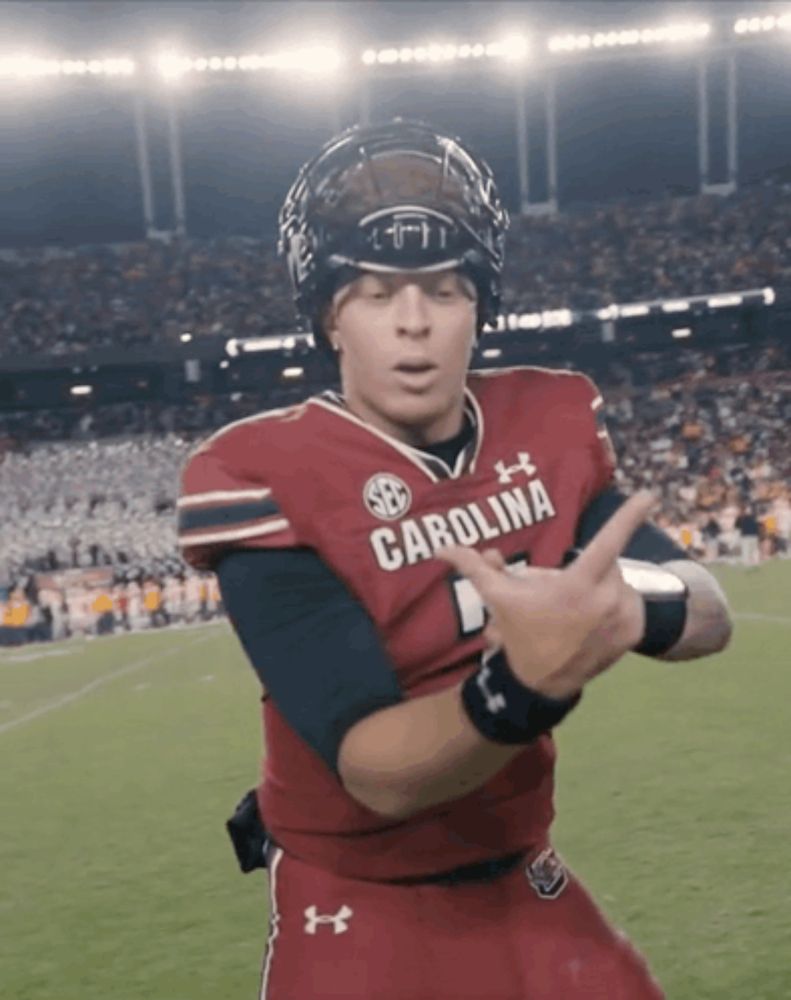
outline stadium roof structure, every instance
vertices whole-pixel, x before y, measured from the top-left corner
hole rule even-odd
[[[428,37],[409,45],[384,44],[356,50],[333,43],[302,40],[287,48],[230,53],[207,52],[189,54],[171,46],[147,54],[107,53],[86,59],[0,49],[0,84],[13,102],[15,87],[39,89],[44,97],[53,86],[87,84],[119,87],[132,94],[144,229],[149,237],[159,233],[151,174],[145,106],[160,90],[167,107],[167,134],[175,234],[187,234],[187,211],[183,181],[184,162],[179,123],[179,92],[193,80],[227,77],[274,76],[311,80],[332,98],[332,79],[345,75],[353,81],[360,123],[372,120],[372,81],[383,76],[433,75],[449,67],[505,67],[505,84],[513,88],[515,145],[520,209],[526,213],[552,213],[558,208],[557,108],[556,82],[564,67],[573,62],[655,58],[667,53],[693,60],[697,65],[697,89],[694,102],[697,124],[698,188],[705,193],[727,194],[736,189],[738,169],[738,54],[746,48],[791,41],[791,7],[746,8],[738,17],[727,12],[734,8],[724,5],[715,15],[650,21],[651,6],[645,8],[647,20],[599,30],[529,31],[513,23],[508,33],[469,39]],[[543,90],[547,182],[538,194],[528,164],[526,89],[528,79]],[[709,104],[724,96],[726,166],[720,178],[712,177]],[[715,53],[726,59],[724,82],[713,79],[708,66]],[[328,113],[333,133],[341,127],[338,111],[334,104]]]

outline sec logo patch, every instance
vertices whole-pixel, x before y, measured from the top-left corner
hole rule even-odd
[[[397,476],[387,473],[378,473],[370,478],[365,485],[363,492],[363,499],[366,509],[374,516],[380,519],[392,521],[401,517],[409,510],[412,500],[411,492],[406,483]]]

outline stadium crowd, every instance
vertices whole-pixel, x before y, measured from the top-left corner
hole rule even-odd
[[[203,620],[222,611],[214,579],[195,574],[177,556],[175,541],[175,504],[179,469],[195,441],[226,423],[299,398],[299,385],[263,394],[244,392],[198,398],[184,405],[150,402],[0,413],[0,643]],[[786,441],[791,419],[791,339],[784,336],[757,347],[744,344],[721,350],[597,350],[585,369],[605,391],[608,424],[620,459],[621,485],[628,491],[647,485],[660,495],[659,522],[689,550],[706,559],[730,558],[755,563],[765,556],[791,553],[791,452]],[[294,328],[285,272],[268,244],[248,238],[205,242],[152,242],[111,247],[0,252],[0,356],[65,353],[177,340],[181,334],[243,336]],[[774,285],[791,290],[791,184],[769,180],[725,199],[706,196],[602,204],[564,211],[560,216],[515,218],[504,282],[504,308],[518,311],[560,307],[587,309],[620,302]]]
[[[509,311],[529,311],[548,308],[596,309],[610,304],[770,286],[783,289],[791,285],[791,184],[771,181],[744,189],[725,199],[716,196],[668,197],[658,200],[622,201],[581,206],[557,216],[515,218],[504,281],[504,300]]]
[[[258,398],[237,395],[237,399],[209,400],[181,411],[163,406],[142,408],[123,436],[97,436],[99,430],[112,435],[136,408],[130,403],[84,415],[71,440],[30,442],[8,450],[0,464],[0,503],[5,514],[0,530],[0,586],[5,585],[5,599],[0,602],[0,642],[17,641],[23,636],[41,637],[43,606],[49,607],[50,634],[92,633],[137,625],[200,620],[208,616],[207,603],[197,595],[201,583],[176,555],[175,510],[179,469],[195,441],[218,426],[267,406]],[[690,349],[637,354],[591,373],[606,391],[608,424],[620,461],[621,486],[628,491],[647,485],[661,496],[660,523],[691,552],[706,559],[730,558],[755,563],[764,557],[791,553],[791,455],[786,434],[791,422],[791,356],[787,341],[776,341],[757,352],[750,346],[708,353]],[[35,581],[65,573],[80,580],[73,588],[50,584],[42,602]],[[104,570],[104,578],[98,584],[85,584],[86,574]],[[160,607],[148,607],[146,593],[161,591]],[[211,613],[219,613],[219,600],[215,592]],[[26,604],[29,617],[19,625]],[[47,416],[58,426],[54,411]]]
[[[0,257],[0,356],[66,353],[176,341],[182,334],[244,337],[293,328],[293,315],[286,274],[269,241],[236,238],[210,241],[156,242],[112,246],[1,252]],[[586,310],[620,302],[768,286],[791,287],[791,184],[772,180],[744,189],[726,199],[714,196],[668,197],[651,201],[623,201],[571,208],[556,216],[515,218],[509,237],[503,304],[506,312],[566,307]]]

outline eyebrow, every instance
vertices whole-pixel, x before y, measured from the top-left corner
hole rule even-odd
[[[477,289],[474,282],[456,269],[450,269],[444,272],[427,272],[422,275],[418,272],[414,272],[424,286],[433,287],[439,286],[449,279],[453,278],[463,294],[472,299],[477,299]],[[338,297],[333,303],[335,309],[339,309],[360,287],[361,283],[368,279],[373,279],[388,287],[392,287],[396,278],[402,274],[411,272],[366,272],[361,274],[353,281],[345,285],[336,293]]]

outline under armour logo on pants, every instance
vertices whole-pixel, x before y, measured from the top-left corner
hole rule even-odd
[[[353,915],[353,911],[348,905],[343,905],[335,915],[319,914],[315,905],[305,908],[304,914],[306,918],[305,932],[312,935],[316,934],[318,925],[323,924],[332,924],[335,935],[343,933],[348,930],[348,920]]]

